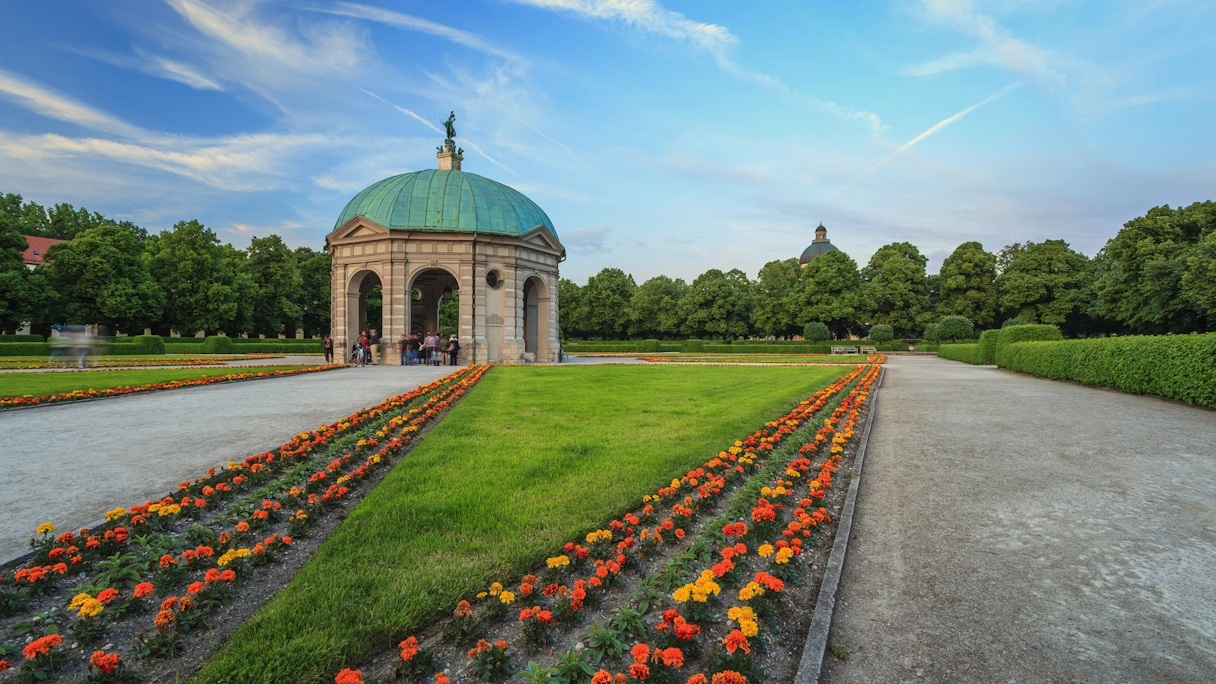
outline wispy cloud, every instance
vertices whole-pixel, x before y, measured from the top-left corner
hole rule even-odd
[[[562,232],[561,241],[572,254],[587,255],[610,251],[607,242],[613,231],[612,227],[605,226],[600,228],[567,230]]]
[[[732,53],[739,43],[738,38],[725,27],[717,24],[695,21],[678,12],[668,10],[655,0],[515,0],[520,3],[549,10],[570,12],[588,19],[611,22],[691,46],[711,56],[725,73],[800,103],[840,117],[865,123],[875,135],[881,135],[888,129],[877,114],[862,110],[856,110],[800,92],[773,76],[743,67],[733,58]]]
[[[104,112],[40,85],[0,69],[0,96],[3,96],[28,109],[46,117],[91,129],[130,137],[143,135],[145,131]]]
[[[121,68],[140,72],[157,77],[175,81],[198,90],[209,90],[222,91],[223,87],[217,82],[201,73],[198,68],[189,64],[148,52],[138,47],[132,47],[139,57],[76,46],[64,46],[65,50]]]
[[[887,156],[868,168],[859,173],[837,190],[836,195],[840,194],[859,179],[884,166],[920,142],[982,107],[1021,87],[1023,83],[1015,82],[992,94],[983,100],[960,111],[938,122],[915,137],[897,148]]]

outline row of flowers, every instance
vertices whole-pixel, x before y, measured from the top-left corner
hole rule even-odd
[[[861,366],[798,405],[793,411],[733,445],[702,465],[643,499],[641,507],[578,541],[566,542],[560,554],[547,559],[544,571],[527,575],[510,589],[497,582],[475,597],[482,607],[475,616],[474,602],[461,601],[445,625],[443,640],[471,648],[467,654],[467,669],[480,678],[493,681],[507,675],[511,666],[508,642],[491,643],[485,639],[488,626],[504,621],[517,610],[524,648],[536,650],[553,642],[556,630],[578,626],[585,608],[598,606],[606,591],[621,582],[623,570],[637,567],[662,545],[679,544],[691,534],[697,514],[714,508],[725,492],[747,481],[768,456],[870,367]],[[683,666],[689,642],[702,628],[691,621],[699,617],[695,610],[683,615],[674,610],[665,612],[656,646],[635,646],[630,676],[636,680],[671,681],[664,672]],[[654,583],[643,580],[643,588],[630,597],[639,610],[628,610],[605,629],[593,628],[589,642],[633,637],[642,640],[648,633],[640,617],[660,599]],[[429,677],[436,669],[433,655],[413,635],[402,642],[397,674],[417,681]],[[714,574],[710,571],[675,591],[678,597],[696,604],[715,591]],[[796,538],[773,547],[774,563],[785,564],[801,547],[802,539]],[[798,529],[807,529],[828,517],[822,509],[806,514]],[[346,669],[335,678],[338,683],[363,681],[361,670]],[[810,459],[800,456],[784,470],[804,473],[810,468]],[[616,649],[607,648],[607,655],[619,658],[624,654],[622,640]],[[589,677],[592,673],[582,656],[570,655],[571,662],[582,662]],[[527,671],[554,673],[533,663]],[[441,672],[434,679],[441,684],[447,679]],[[759,588],[769,579],[758,577]]]
[[[95,587],[84,587],[67,605],[74,615],[70,625],[72,637],[84,644],[97,642],[112,623],[153,609],[161,597],[148,637],[134,647],[140,655],[154,657],[177,655],[185,646],[184,636],[205,625],[208,614],[229,602],[235,586],[249,577],[254,567],[272,563],[332,507],[380,467],[387,465],[427,422],[435,419],[482,377],[489,366],[476,366],[460,370],[444,378],[309,432],[301,433],[277,449],[252,456],[180,486],[177,496],[108,512],[108,529],[66,532],[54,537],[55,526],[47,522],[39,527],[32,564],[18,570],[12,579],[25,600],[50,592],[65,574],[99,569]],[[25,672],[53,672],[59,668],[59,651],[53,648],[22,663]],[[0,577],[0,608],[18,595],[4,592],[4,578]],[[142,535],[140,548],[130,546],[135,535]]]
[[[63,371],[87,372],[101,370],[167,366],[219,366],[231,361],[261,360],[283,358],[283,354],[243,354],[235,356],[213,357],[187,357],[175,358],[171,356],[127,359],[119,358],[92,358],[89,368],[63,368],[63,363],[53,363],[45,358],[0,358],[0,368],[9,369],[30,369],[59,368]]]
[[[822,355],[808,356],[804,359],[794,360],[785,360],[767,359],[763,356],[750,356],[711,358],[712,357],[692,358],[668,357],[637,357],[641,360],[654,363],[675,363],[701,365],[728,365],[753,364],[802,366],[809,365],[854,366],[859,364],[855,361],[833,360],[829,355]],[[877,360],[880,355],[872,355],[864,362],[868,364],[881,363]]]
[[[129,386],[120,386],[104,389],[84,389],[36,396],[32,395],[0,397],[0,408],[30,406],[79,400],[111,397],[151,391],[189,387],[244,380],[294,375],[343,368],[343,364],[323,364],[309,367],[274,370],[276,366],[264,366],[242,367],[242,370],[228,374]],[[250,368],[264,368],[268,370],[246,370]],[[103,372],[88,369],[86,372]]]

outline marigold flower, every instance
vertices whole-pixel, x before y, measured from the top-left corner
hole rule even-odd
[[[499,600],[502,604],[508,604],[512,603],[515,599],[515,594],[506,590],[499,592],[498,596]]]
[[[241,533],[249,531],[249,524],[243,521],[236,524],[236,531]]]
[[[56,529],[55,525],[48,522],[39,525],[36,529],[36,533],[42,535],[48,534],[55,531]]]
[[[57,634],[51,634],[38,639],[25,646],[23,653],[25,659],[30,660],[48,654],[54,648],[62,643],[62,637]]]
[[[467,617],[472,615],[471,604],[466,600],[461,600],[458,604],[454,612],[454,617]]]
[[[774,551],[774,547],[770,544],[765,543],[758,548],[757,553],[763,558],[767,558],[773,555]]]
[[[443,672],[435,673],[435,684],[449,684],[449,679]]]
[[[196,581],[190,584],[187,588],[188,594],[195,595],[202,591],[205,587],[205,583]]]
[[[104,604],[109,604],[119,596],[119,593],[116,589],[108,588],[101,591],[97,596],[97,600]]]
[[[735,671],[728,670],[713,675],[712,680],[712,684],[746,684],[747,680],[745,676]]]
[[[143,598],[152,594],[155,590],[154,585],[149,582],[140,582],[134,589],[134,594],[136,598]]]
[[[99,650],[92,653],[89,661],[91,666],[103,674],[108,674],[116,670],[119,664],[119,654],[107,654],[103,651]]]
[[[634,658],[635,662],[642,663],[646,662],[650,654],[650,648],[646,644],[640,643],[634,646],[630,651],[632,657]]]
[[[5,660],[0,659],[0,674],[12,668],[12,664]]]
[[[636,662],[630,665],[629,670],[630,676],[640,681],[647,679],[650,673],[650,668],[646,665],[640,662]]]
[[[158,631],[163,631],[174,622],[175,618],[173,612],[170,610],[160,610],[155,618],[155,625]]]
[[[594,674],[591,680],[591,684],[611,684],[613,677],[609,672],[601,669]]]
[[[400,654],[401,660],[407,662],[415,657],[419,650],[417,638],[412,636],[401,642],[397,645],[402,649]]]
[[[353,670],[349,668],[344,668],[335,678],[335,684],[364,684],[361,670]]]
[[[746,653],[750,653],[750,643],[743,633],[739,630],[732,630],[722,641],[726,649],[729,653],[734,654],[737,650],[741,649]]]
[[[687,684],[707,684],[707,680],[704,674],[699,673],[694,675],[687,680]]]
[[[682,667],[684,663],[684,657],[682,652],[679,648],[672,647],[660,650],[656,649],[653,659],[657,662],[661,661],[665,666],[677,668]]]

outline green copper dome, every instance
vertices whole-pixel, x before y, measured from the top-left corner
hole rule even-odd
[[[386,178],[361,191],[346,205],[335,225],[335,229],[357,215],[392,229],[402,230],[487,233],[512,236],[518,236],[542,225],[557,239],[557,233],[550,219],[540,207],[517,190],[479,175],[458,170],[438,170],[430,169]]]

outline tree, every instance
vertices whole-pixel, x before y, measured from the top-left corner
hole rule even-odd
[[[758,278],[753,288],[753,299],[752,326],[757,333],[766,336],[792,336],[798,332],[797,309],[790,305],[790,297],[799,284],[800,268],[798,259],[793,258],[780,261],[772,261],[764,265],[758,273]]]
[[[296,248],[297,260],[301,284],[297,304],[301,311],[302,325],[305,335],[329,334],[331,327],[331,258],[325,251],[313,253],[305,248]]]
[[[821,322],[811,322],[804,327],[803,334],[804,340],[811,342],[822,342],[831,339],[831,334],[827,326]]]
[[[751,304],[750,282],[745,273],[737,269],[724,273],[717,269],[710,269],[696,278],[690,286],[688,293],[680,302],[680,312],[684,322],[684,333],[700,337],[704,335],[728,337],[740,337],[748,334]]]
[[[1138,332],[1151,334],[1182,333],[1207,329],[1209,316],[1197,296],[1202,294],[1186,287],[1184,281],[1193,282],[1191,261],[1202,249],[1200,241],[1216,229],[1216,202],[1208,201],[1173,210],[1167,205],[1150,209],[1145,215],[1128,221],[1094,259],[1093,301],[1089,311],[1092,315],[1110,318]]]
[[[29,312],[27,288],[30,274],[23,261],[22,254],[28,247],[27,241],[19,231],[19,226],[4,212],[0,211],[0,331],[15,331],[24,323]]]
[[[795,323],[804,325],[813,321],[820,321],[827,325],[838,340],[848,336],[850,330],[859,330],[858,320],[860,301],[860,276],[855,262],[843,252],[834,250],[825,253],[811,261],[806,267],[801,269],[799,285],[789,294],[787,306],[794,312]]]
[[[883,343],[892,341],[894,338],[894,331],[892,326],[884,324],[876,324],[870,328],[869,340],[875,343]]]
[[[963,316],[969,319],[976,325],[983,327],[995,322],[997,308],[996,275],[996,255],[985,251],[980,242],[965,242],[957,247],[952,254],[945,259],[940,270],[940,300],[937,307],[938,314]]]
[[[688,290],[688,285],[682,280],[660,275],[646,281],[633,292],[629,308],[629,332],[631,336],[647,338],[671,338],[679,333],[681,321],[679,310],[679,302]]]
[[[925,270],[927,258],[921,255],[915,246],[905,242],[898,242],[883,246],[874,254],[866,268],[861,272],[862,288],[862,308],[870,323],[879,323],[892,326],[896,332],[902,335],[920,332],[931,318]]]
[[[569,279],[561,278],[559,282],[558,293],[559,309],[558,314],[560,331],[563,339],[567,337],[582,337],[585,331],[584,316],[582,306],[582,288]]]
[[[252,313],[253,333],[275,336],[286,331],[292,331],[300,325],[302,314],[296,303],[301,282],[295,256],[278,235],[271,235],[265,238],[252,238],[243,267],[257,289]]]
[[[227,327],[237,316],[239,305],[233,283],[236,273],[216,235],[196,220],[178,222],[170,229],[148,239],[145,244],[150,272],[166,295],[163,322],[180,334],[190,336],[199,331],[214,333]]]
[[[940,342],[941,338],[939,331],[939,327],[937,323],[931,323],[926,325],[925,330],[922,336],[923,339],[928,342],[935,343]]]
[[[629,325],[629,307],[632,296],[637,286],[631,276],[616,268],[606,268],[594,276],[590,277],[581,292],[582,305],[585,318],[584,322],[587,332],[605,338],[621,338],[626,335]]]
[[[974,337],[974,325],[970,320],[962,316],[947,316],[938,323],[934,334],[941,340],[949,339],[956,342],[959,339],[970,339]]]
[[[60,296],[60,323],[100,324],[117,331],[138,333],[160,318],[165,304],[165,295],[151,275],[143,258],[144,251],[140,236],[128,227],[112,223],[104,223],[79,234],[72,240],[51,245],[44,256],[47,263],[47,281]]]
[[[1216,325],[1216,231],[1209,229],[1192,251],[1187,260],[1188,270],[1183,277],[1183,293],[1206,314],[1208,320],[1207,329],[1212,330]]]
[[[1088,282],[1088,258],[1073,250],[1062,240],[1047,240],[1041,243],[1030,242],[1006,247],[998,257],[998,264],[1005,264],[996,281],[1001,312],[1008,317],[1015,317],[1029,322],[1053,324],[1074,329],[1081,324],[1082,311],[1085,305],[1083,294]]]

